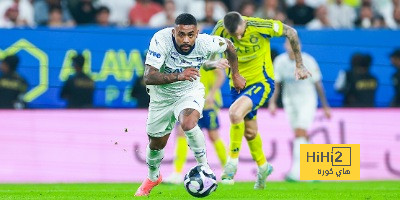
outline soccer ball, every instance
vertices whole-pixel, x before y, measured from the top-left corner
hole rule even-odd
[[[191,168],[189,171],[185,176],[184,179],[184,186],[188,193],[195,197],[201,198],[207,196],[212,192],[216,190],[218,185],[217,184],[216,177],[210,168],[201,165]]]

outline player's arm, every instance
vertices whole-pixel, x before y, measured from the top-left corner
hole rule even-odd
[[[227,39],[224,40],[227,42],[227,47],[225,51],[226,56],[228,61],[230,65],[232,76],[233,83],[236,90],[239,91],[243,89],[246,85],[246,80],[240,75],[238,67],[238,59],[235,48],[231,41]]]
[[[306,68],[303,63],[302,57],[301,54],[301,50],[299,38],[296,30],[293,28],[285,24],[283,24],[283,33],[289,41],[295,57],[296,64],[296,68],[295,72],[296,78],[301,80],[304,79],[308,78],[311,74]]]
[[[200,75],[198,70],[194,68],[186,68],[183,72],[179,73],[169,73],[171,74],[161,73],[157,68],[150,65],[146,65],[144,75],[144,80],[146,85],[160,85],[167,84],[179,81],[183,81],[187,80],[192,81],[197,79]]]
[[[271,114],[274,115],[275,115],[277,107],[277,99],[281,91],[281,82],[275,81],[275,89],[273,95],[272,95],[270,100],[269,101],[268,108]]]
[[[318,81],[314,83],[317,91],[317,93],[320,99],[324,112],[325,116],[329,119],[331,116],[330,108],[325,94],[325,90],[324,89],[321,81]]]

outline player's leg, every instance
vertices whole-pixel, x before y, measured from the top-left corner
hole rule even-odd
[[[149,143],[146,149],[146,161],[148,168],[148,174],[147,178],[143,181],[140,187],[136,190],[135,196],[148,196],[154,187],[162,182],[162,177],[160,173],[160,168],[161,162],[164,156],[164,148],[166,145],[171,131],[176,121],[173,115],[172,108],[171,106],[158,106],[150,105],[146,129],[149,139]]]
[[[242,95],[230,106],[229,111],[229,115],[231,124],[230,129],[229,157],[228,158],[221,177],[222,183],[227,184],[234,184],[233,178],[236,173],[237,169],[239,153],[241,148],[241,144],[243,139],[244,133],[244,118],[246,114],[250,112],[252,108],[252,100],[248,96]]]
[[[188,146],[184,131],[182,129],[178,122],[176,126],[175,125],[176,135],[175,156],[173,164],[173,170],[172,174],[165,178],[164,182],[166,183],[175,184],[179,184],[183,182],[183,177],[182,172],[187,158]]]
[[[219,124],[218,113],[217,109],[210,109],[208,110],[204,110],[203,112],[203,116],[204,117],[199,120],[199,124],[201,128],[205,128],[207,130],[209,139],[213,144],[216,153],[220,161],[222,167],[225,166],[227,158],[226,150],[225,145],[223,141],[220,137],[218,129],[219,129]]]
[[[289,109],[286,110],[291,111],[289,119],[290,119],[291,125],[293,129],[295,134],[295,138],[293,142],[292,165],[290,170],[286,177],[285,177],[287,181],[300,181],[300,148],[301,144],[307,144],[309,143],[307,130],[311,125],[314,118],[315,113],[316,109],[316,100],[314,103],[310,100],[311,101],[306,101],[300,106],[296,106],[288,105]]]
[[[273,171],[272,165],[270,165],[267,161],[266,157],[263,150],[262,141],[260,134],[258,131],[258,127],[256,117],[255,115],[253,119],[246,119],[245,122],[245,137],[247,141],[250,151],[251,155],[253,159],[257,164],[258,168],[257,173],[257,178],[256,182],[254,186],[254,189],[265,189],[266,179]]]

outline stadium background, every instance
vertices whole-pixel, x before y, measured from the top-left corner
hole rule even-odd
[[[160,28],[150,28],[146,26],[118,26],[102,27],[95,25],[76,25],[78,26],[56,28],[43,26],[4,28],[0,28],[0,60],[7,55],[16,53],[21,59],[18,71],[29,82],[29,89],[24,99],[27,103],[27,110],[0,110],[0,183],[40,183],[103,182],[140,182],[146,173],[146,165],[143,161],[145,146],[147,142],[145,130],[146,109],[135,109],[136,103],[130,96],[130,90],[138,77],[143,75],[143,61],[151,37]],[[335,29],[309,30],[301,26],[295,26],[299,33],[304,51],[315,57],[321,69],[324,85],[329,103],[333,108],[333,117],[330,121],[323,118],[319,112],[310,131],[314,143],[352,143],[361,144],[361,177],[362,181],[375,180],[400,180],[400,155],[399,151],[400,133],[397,122],[400,118],[400,109],[388,107],[394,94],[391,77],[395,70],[388,58],[394,49],[400,47],[400,31],[386,28],[372,29]],[[373,59],[371,71],[378,79],[378,86],[375,101],[376,108],[342,108],[343,96],[334,90],[333,85],[339,71],[350,69],[350,57],[356,52],[369,53]],[[291,159],[290,145],[293,137],[284,111],[280,109],[276,117],[271,117],[266,109],[260,109],[260,119],[264,145],[267,156],[277,169],[270,180],[282,181],[285,173],[289,170]],[[72,72],[71,59],[77,53],[82,53],[88,61],[84,71],[89,72],[96,83],[94,109],[77,110],[65,110],[65,103],[59,96],[61,85]],[[251,161],[247,146],[243,144],[244,148],[238,177],[238,181],[253,181],[256,167]],[[174,136],[166,147],[166,158],[163,162],[162,172],[166,175],[172,171],[172,158],[174,146]],[[221,111],[221,135],[228,144],[229,121],[226,108]],[[280,53],[284,52],[282,38],[271,39],[271,47]],[[210,161],[218,177],[221,171],[213,150],[209,150]],[[230,102],[227,82],[222,89],[224,100],[224,108],[228,107]],[[11,197],[7,190],[0,190],[0,196]],[[185,168],[186,170],[194,164],[192,156]],[[202,32],[209,33],[212,27],[205,27]]]

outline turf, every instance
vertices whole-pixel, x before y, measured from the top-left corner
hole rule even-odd
[[[272,199],[400,199],[400,181],[374,181],[372,182],[326,182],[304,183],[270,182],[266,190],[256,191],[252,189],[254,183],[237,183],[233,186],[219,185],[218,190],[206,198],[209,199],[247,199],[251,200]],[[183,185],[161,185],[156,187],[152,192],[150,198],[134,198],[133,194],[140,184],[118,183],[101,183],[91,184],[0,184],[0,199],[195,199],[188,194],[184,189]]]

